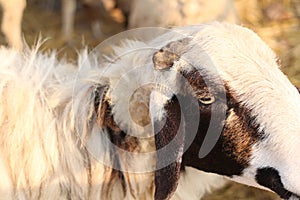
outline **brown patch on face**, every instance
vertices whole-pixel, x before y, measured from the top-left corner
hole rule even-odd
[[[186,48],[191,39],[189,38],[184,38],[184,39],[172,42],[171,42],[154,54],[153,57],[154,68],[157,70],[163,70],[171,68],[175,62],[179,60],[181,55],[186,51]]]
[[[227,117],[225,125],[223,129],[222,137],[223,141],[223,148],[225,153],[229,156],[233,157],[236,161],[242,165],[248,165],[250,160],[251,155],[252,147],[255,143],[257,143],[260,137],[258,131],[257,133],[257,128],[253,121],[250,117],[250,111],[239,105],[233,97],[227,97],[231,99],[229,99],[230,108],[227,112]]]
[[[202,105],[199,100],[200,120],[197,134],[195,138],[183,156],[183,166],[191,166],[201,170],[229,176],[236,175],[240,175],[242,172],[249,164],[252,146],[260,139],[260,134],[258,133],[258,129],[250,115],[250,111],[244,108],[236,99],[234,94],[229,89],[229,87],[225,86],[227,92],[226,96],[227,100],[218,99],[217,88],[209,88],[213,91],[208,91],[206,85],[198,72],[192,72],[184,75],[189,81],[195,91],[195,95],[198,99],[197,90],[202,94],[210,96],[213,95],[217,98],[214,104],[214,108],[210,105]],[[212,112],[219,113],[226,111],[226,120],[220,123],[218,126],[223,127],[222,132],[219,138],[210,138],[211,141],[215,140],[216,144],[210,153],[205,157],[200,159],[198,155],[203,142],[205,138],[211,136],[207,136],[207,131],[210,125]],[[190,126],[188,121],[186,127]],[[212,92],[214,94],[208,94]]]

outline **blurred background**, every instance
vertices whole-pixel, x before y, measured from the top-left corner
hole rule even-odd
[[[16,30],[16,36],[12,34],[14,30],[13,24],[18,24],[10,21],[6,22],[9,31],[0,34],[0,44],[5,46],[9,44],[21,48],[18,44],[10,44],[18,40],[19,35],[25,39],[26,43],[30,46],[34,45],[39,37],[48,39],[42,46],[40,50],[47,51],[54,48],[60,56],[69,59],[75,59],[77,50],[87,46],[91,49],[102,41],[111,36],[127,29],[148,26],[170,27],[201,23],[216,20],[239,24],[249,27],[259,34],[280,58],[283,71],[295,85],[300,86],[300,0],[28,0],[25,8],[25,0],[0,0],[2,6],[1,15],[3,31],[5,16],[11,20],[5,12],[12,10],[12,17],[17,15],[18,8],[23,15],[21,23],[21,35]],[[225,199],[244,200],[279,200],[277,196],[271,193],[234,183],[230,183],[224,188],[206,197],[205,200],[221,200]],[[6,40],[10,37],[15,37],[17,40]],[[15,5],[8,5],[4,2],[10,2]]]

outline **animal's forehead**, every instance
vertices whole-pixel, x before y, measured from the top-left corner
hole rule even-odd
[[[186,37],[192,38],[193,42],[190,44],[198,45],[198,48],[206,51],[210,51],[210,49],[218,53],[221,51],[223,53],[218,56],[225,55],[229,55],[233,52],[247,55],[256,54],[260,54],[261,58],[273,62],[273,60],[276,56],[272,50],[265,44],[259,36],[250,29],[235,25],[231,24],[217,23],[213,23],[209,24],[205,24],[197,26],[192,26],[175,29],[174,30]]]
[[[215,70],[224,76],[222,78],[232,81],[229,79],[235,79],[242,74],[250,75],[255,74],[255,76],[249,76],[249,79],[252,79],[259,75],[264,78],[271,75],[269,71],[278,68],[276,55],[274,53],[253,31],[239,26],[216,23],[212,24],[196,26],[174,29],[174,32],[178,32],[177,34],[171,33],[166,34],[154,40],[153,44],[157,44],[157,41],[161,41],[161,50],[166,50],[177,53],[176,60],[179,57],[187,63],[201,71],[202,73],[208,70]],[[179,68],[183,69],[187,69],[187,65],[183,62],[179,64]]]

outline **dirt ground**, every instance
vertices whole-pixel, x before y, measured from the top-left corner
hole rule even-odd
[[[244,25],[253,29],[275,50],[282,62],[283,71],[287,74],[293,83],[300,86],[300,17],[300,0],[235,0],[236,6],[242,22]],[[26,41],[29,45],[33,45],[37,40],[41,36],[48,39],[42,47],[42,50],[57,49],[60,56],[65,56],[71,59],[76,57],[76,50],[88,45],[90,49],[108,37],[124,30],[124,23],[118,13],[114,16],[107,16],[101,23],[103,33],[99,38],[95,38],[91,32],[88,16],[81,7],[79,8],[76,15],[76,23],[75,30],[71,42],[67,43],[61,35],[61,18],[59,1],[41,0],[29,0],[24,14],[23,27],[24,36]],[[230,183],[226,187],[207,196],[205,200],[262,200],[276,200],[280,198],[271,193],[234,183]],[[5,40],[2,33],[0,36],[0,44],[5,44]]]

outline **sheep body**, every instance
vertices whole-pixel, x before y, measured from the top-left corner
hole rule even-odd
[[[131,29],[133,28],[146,27],[162,27],[179,26],[203,23],[217,20],[220,21],[239,24],[239,18],[232,0],[214,0],[210,1],[200,0],[180,0],[170,1],[164,0],[160,1],[156,0],[146,0],[142,1],[138,0],[102,0],[98,1],[92,0],[80,0],[91,8],[98,9],[98,12],[102,12],[106,10],[109,14],[117,8],[121,10],[127,19],[125,19],[126,26]],[[76,9],[76,0],[62,0],[62,28],[64,37],[70,39],[73,32],[75,11]],[[93,35],[98,36],[102,34],[100,24],[95,19],[92,23]],[[156,11],[152,12],[154,8]]]

